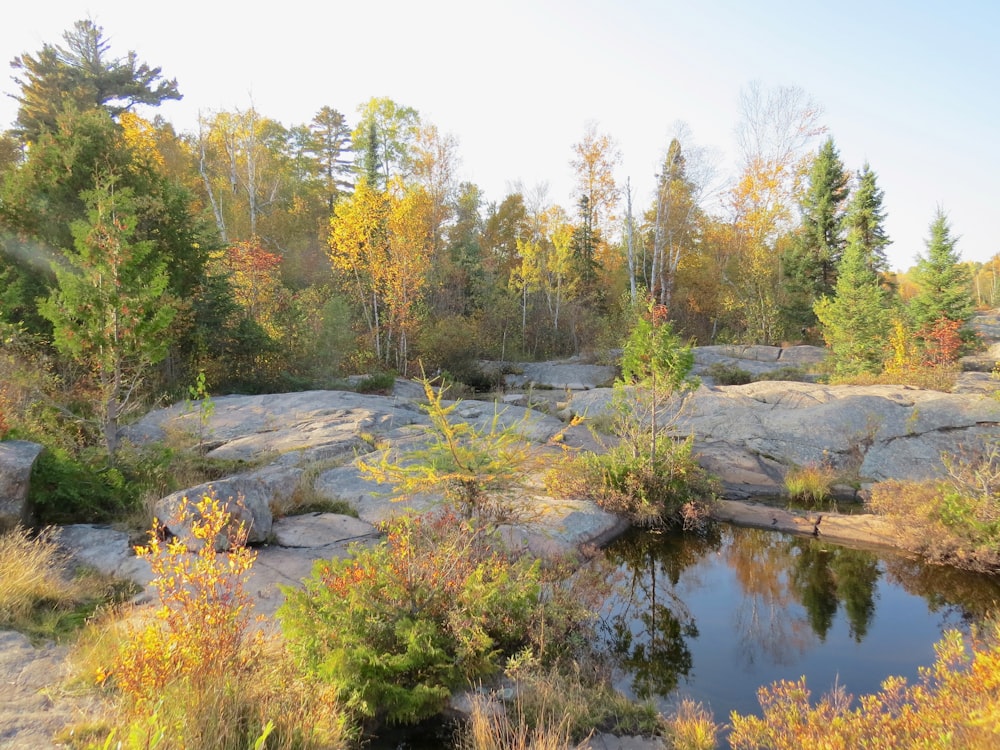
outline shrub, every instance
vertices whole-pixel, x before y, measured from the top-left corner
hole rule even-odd
[[[285,589],[286,600],[279,613],[285,635],[307,674],[333,686],[336,695],[360,715],[397,723],[415,722],[440,712],[454,687],[488,677],[499,670],[502,658],[529,643],[530,624],[539,607],[541,580],[539,565],[524,559],[515,561],[495,547],[480,529],[472,528],[451,511],[434,518],[398,518],[389,525],[387,538],[374,548],[354,548],[352,558],[318,562],[303,589]]]
[[[904,532],[904,544],[933,561],[944,562],[964,568],[991,572],[1000,570],[1000,442],[993,440],[963,455],[943,457],[950,476],[942,480],[927,480],[918,482],[890,481],[876,484],[871,491],[871,507],[877,512],[897,519]]]
[[[281,652],[264,656],[267,644],[252,615],[252,599],[244,587],[256,554],[243,545],[247,531],[242,526],[234,528],[222,502],[208,495],[193,505],[185,505],[181,513],[190,520],[193,536],[203,544],[194,554],[176,540],[165,542],[161,526],[153,526],[148,545],[137,549],[137,554],[149,561],[160,604],[151,620],[125,623],[110,665],[98,669],[96,681],[116,690],[121,698],[118,732],[128,746],[142,746],[152,738],[160,738],[158,746],[173,748],[204,747],[241,749],[252,746],[263,735],[268,735],[266,747],[342,747],[346,739],[346,724],[330,693],[306,687],[283,662]],[[232,544],[228,553],[217,553],[218,541],[225,536]]]
[[[901,677],[888,677],[878,693],[861,697],[857,704],[841,687],[812,704],[804,678],[796,682],[782,681],[758,690],[763,716],[732,715],[729,742],[734,750],[765,748],[781,750],[816,747],[849,750],[860,747],[882,750],[901,748],[962,748],[966,750],[994,749],[1000,726],[1000,627],[996,619],[985,626],[982,636],[967,642],[958,631],[948,631],[936,646],[936,660],[931,667],[921,668],[919,682],[911,685]]]
[[[717,486],[692,456],[693,438],[660,440],[655,453],[636,449],[635,443],[625,440],[601,453],[587,454],[580,459],[590,493],[601,507],[629,518],[639,526],[656,527],[679,524],[687,528],[696,528],[707,518],[709,505],[717,495]]]
[[[444,498],[446,504],[458,509],[462,515],[489,524],[503,523],[522,518],[531,512],[527,504],[512,498],[516,485],[535,465],[529,443],[522,433],[525,424],[523,420],[511,426],[504,426],[501,410],[496,410],[488,427],[481,428],[467,422],[455,420],[452,415],[462,402],[447,404],[443,400],[447,389],[435,389],[428,379],[422,381],[427,402],[423,407],[432,422],[431,440],[425,447],[409,451],[402,456],[394,454],[391,446],[382,451],[374,461],[362,460],[359,465],[363,475],[382,483],[392,483],[397,499],[428,493]]]
[[[707,375],[713,379],[720,386],[743,385],[752,382],[753,378],[751,373],[735,365],[717,362],[709,366],[707,370]]]

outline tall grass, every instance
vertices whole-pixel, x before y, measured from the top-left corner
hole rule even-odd
[[[63,572],[65,565],[65,556],[54,541],[51,528],[33,537],[26,529],[18,527],[0,537],[0,622],[12,626],[22,622],[41,606],[62,607],[73,601],[72,590]]]
[[[80,628],[95,609],[105,603],[122,599],[135,591],[132,584],[117,580],[90,569],[72,569],[69,558],[56,543],[53,529],[46,529],[36,535],[25,529],[18,527],[0,536],[0,626],[14,629],[27,635],[33,640],[61,639]]]

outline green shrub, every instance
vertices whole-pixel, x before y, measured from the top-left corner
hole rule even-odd
[[[635,450],[634,445],[624,441],[602,453],[587,454],[580,459],[592,495],[602,508],[629,517],[636,525],[655,527],[678,524],[687,527],[698,527],[708,515],[708,506],[717,494],[717,486],[692,456],[693,438],[682,439],[660,439],[655,453]]]
[[[354,548],[352,558],[318,562],[303,589],[285,589],[286,602],[278,612],[287,641],[309,676],[330,684],[343,704],[364,716],[399,723],[415,722],[440,712],[455,687],[481,680],[499,671],[503,659],[529,643],[530,626],[540,604],[541,578],[539,565],[524,559],[514,560],[494,547],[482,533],[461,521],[453,512],[433,518],[400,518],[390,523],[386,540],[372,548]]]
[[[135,510],[141,503],[135,486],[129,483],[120,469],[107,467],[103,459],[94,463],[76,458],[61,448],[50,448],[40,454],[32,469],[28,497],[38,523],[45,525],[54,524],[111,522]]]

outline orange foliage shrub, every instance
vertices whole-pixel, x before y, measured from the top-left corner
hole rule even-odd
[[[936,646],[937,658],[931,667],[921,669],[919,682],[912,684],[897,676],[886,679],[880,692],[860,698],[856,705],[845,691],[838,688],[813,705],[804,678],[797,682],[781,681],[758,691],[764,717],[732,715],[731,747],[737,750],[764,748],[775,750],[797,750],[804,748],[891,750],[906,748],[985,750],[996,748],[1000,724],[1000,619],[985,625],[983,637],[973,637],[970,645],[958,631],[949,631]]]

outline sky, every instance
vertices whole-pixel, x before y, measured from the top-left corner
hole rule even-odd
[[[736,174],[740,93],[754,81],[764,88],[799,87],[824,110],[822,118],[846,168],[855,173],[868,161],[883,189],[891,266],[904,271],[926,250],[925,240],[938,207],[946,213],[962,259],[983,262],[1000,251],[992,220],[1000,209],[1000,1],[842,0],[834,3],[803,0],[427,0],[232,3],[209,0],[141,4],[130,0],[43,0],[6,9],[0,31],[0,57],[4,62],[61,40],[77,19],[90,18],[103,28],[114,58],[134,49],[138,57],[177,81],[184,100],[140,113],[165,117],[181,132],[194,132],[199,113],[249,108],[289,126],[308,123],[323,105],[339,109],[353,126],[359,106],[373,97],[388,97],[419,112],[422,119],[459,140],[460,177],[480,185],[488,201],[500,202],[511,189],[547,187],[548,201],[572,207],[572,146],[581,140],[590,122],[612,138],[624,156],[616,177],[621,185],[629,178],[637,208],[651,204],[656,175],[672,135],[683,122],[690,135],[684,143],[711,151],[721,176]],[[0,128],[13,125],[18,104],[9,95],[0,96]],[[18,89],[9,76],[0,76],[0,93],[11,95]]]

